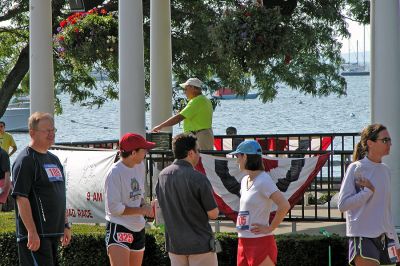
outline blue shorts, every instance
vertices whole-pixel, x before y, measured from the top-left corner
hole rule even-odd
[[[388,252],[388,246],[394,244],[394,240],[388,239],[384,233],[383,235],[375,238],[357,237],[349,237],[349,265],[355,265],[354,260],[357,255],[365,259],[368,259],[376,262],[382,265],[396,265],[396,260],[392,261],[389,257]]]
[[[107,251],[110,246],[116,245],[130,250],[131,251],[144,251],[145,247],[145,231],[144,227],[141,231],[137,232],[132,231],[121,225],[111,222],[107,222],[106,227],[106,233],[105,240]]]

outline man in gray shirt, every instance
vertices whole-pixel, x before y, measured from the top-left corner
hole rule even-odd
[[[181,134],[174,137],[172,145],[174,154],[176,160],[172,164],[161,171],[158,182],[156,186],[156,192],[161,211],[165,221],[165,227],[166,247],[171,261],[171,265],[204,265],[213,266],[218,264],[216,254],[214,251],[214,239],[212,230],[208,219],[217,219],[219,211],[213,196],[211,185],[207,177],[194,169],[198,162],[200,157],[195,137],[193,135]]]

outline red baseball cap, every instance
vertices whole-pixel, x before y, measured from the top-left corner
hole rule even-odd
[[[138,149],[147,149],[147,150],[151,149],[155,147],[156,143],[146,141],[141,135],[134,133],[125,133],[120,140],[119,145],[120,150],[124,152],[129,152]]]

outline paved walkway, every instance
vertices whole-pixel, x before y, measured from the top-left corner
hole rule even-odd
[[[274,234],[283,234],[294,233],[305,234],[318,235],[320,230],[320,229],[324,229],[330,233],[334,233],[344,237],[346,232],[346,227],[345,222],[283,222],[274,232]],[[236,232],[234,223],[231,221],[225,220],[227,221],[219,221],[219,224],[213,221],[210,222],[214,231],[227,232]],[[304,217],[311,218],[315,217],[315,208],[312,204],[312,206],[304,206]],[[291,218],[302,217],[303,212],[300,206],[295,206],[291,212]],[[324,206],[318,206],[318,217],[324,218],[328,218],[328,208]],[[341,214],[337,208],[331,208],[330,217],[335,218],[341,218]]]
[[[282,234],[296,233],[301,234],[305,234],[316,235],[320,234],[319,232],[322,228],[330,233],[334,233],[345,237],[346,227],[344,222],[283,222],[274,232],[275,235]],[[219,221],[219,224],[213,221],[210,223],[214,231],[227,232],[236,232],[234,223],[231,221]]]

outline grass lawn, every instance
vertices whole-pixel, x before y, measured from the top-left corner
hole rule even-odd
[[[13,212],[0,212],[0,234],[6,232],[15,232],[15,213]]]
[[[14,211],[10,211],[12,212],[0,212],[0,234],[6,232],[15,232],[15,215]],[[88,233],[92,233],[104,234],[105,232],[105,227],[100,225],[80,224],[73,224],[72,229],[72,233],[75,234]]]

